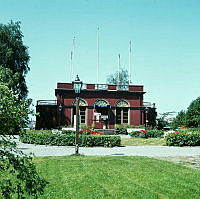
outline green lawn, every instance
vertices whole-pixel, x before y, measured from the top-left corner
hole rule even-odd
[[[161,198],[165,199],[167,198],[171,199],[175,198],[186,199],[190,199],[200,198],[200,171],[165,161],[142,157],[114,157],[80,156],[70,156],[66,157],[56,157],[34,158],[40,173],[50,182],[46,190],[45,195],[40,198],[46,199],[64,199],[68,198],[87,199],[87,198],[94,199],[104,198],[113,199],[120,199],[124,198],[137,199],[137,198],[144,199]]]
[[[141,138],[129,138],[125,139],[122,139],[121,141],[121,145],[124,146],[132,146],[147,145],[162,145],[160,146],[166,145],[166,143],[164,139],[165,138],[147,138],[149,139]]]

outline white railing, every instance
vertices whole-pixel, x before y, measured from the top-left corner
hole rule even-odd
[[[117,85],[117,90],[121,90],[124,91],[122,90],[127,91],[129,90],[129,86],[127,85]]]
[[[106,84],[95,84],[95,89],[100,90],[107,90],[108,89],[108,85]]]
[[[37,103],[37,105],[57,105],[57,101],[55,100],[38,100]]]
[[[155,103],[147,102],[143,102],[144,107],[156,108],[155,107]]]

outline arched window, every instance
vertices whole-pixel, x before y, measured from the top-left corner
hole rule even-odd
[[[102,99],[98,99],[97,101],[96,99],[95,106],[103,107],[104,106],[110,105],[109,104],[106,100]]]
[[[119,100],[116,102],[116,106],[119,107],[129,107],[129,102],[125,100]]]
[[[87,102],[83,99],[80,99],[79,102],[79,106],[87,106]],[[72,105],[75,106],[76,106],[76,99],[73,103],[72,101]]]
[[[79,104],[80,113],[81,119],[81,123],[82,125],[86,125],[87,123],[87,119],[86,121],[87,115],[87,110],[86,112],[87,108],[85,108],[89,105],[87,103],[84,99],[80,99]],[[72,103],[73,107],[73,116],[72,120],[74,124],[74,115],[76,115],[76,100]]]
[[[128,101],[122,99],[116,102],[116,124],[128,124],[129,122],[129,106],[130,106]]]

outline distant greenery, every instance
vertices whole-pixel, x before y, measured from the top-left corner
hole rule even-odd
[[[183,110],[179,112],[175,119],[172,123],[172,127],[175,128],[177,128],[179,126],[198,127],[200,127],[200,97],[198,97],[198,98],[191,102],[191,103],[185,112],[184,110]]]
[[[48,131],[42,132],[44,131],[28,131],[28,132],[20,134],[20,140],[25,143],[35,144],[48,145],[67,146],[71,146],[75,145],[75,134],[66,134],[68,135],[62,134],[54,134]],[[120,146],[121,140],[122,139],[118,136],[114,136],[96,135],[81,135],[80,138],[80,146],[86,146],[84,147],[95,146],[100,146],[109,147]]]
[[[175,112],[174,111],[170,111],[170,112],[159,113],[159,116],[157,118],[157,122],[156,127],[158,130],[162,130],[166,127],[169,127],[170,125],[170,124],[167,120],[168,117],[173,115]]]
[[[119,157],[75,156],[69,156],[67,157],[55,157],[35,158],[34,161],[36,164],[39,172],[50,182],[47,186],[47,189],[44,195],[39,198],[44,199],[63,199],[67,198],[74,199],[89,199],[93,198],[98,199],[119,199],[123,198],[132,199],[156,199],[161,198],[200,199],[200,171],[169,162],[145,157],[125,157],[117,156]]]
[[[165,139],[166,139],[166,144],[169,146],[200,146],[200,132],[177,132],[175,133],[171,133],[167,135]]]

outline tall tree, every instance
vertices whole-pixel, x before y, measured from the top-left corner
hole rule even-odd
[[[7,85],[13,90],[14,94],[18,94],[20,98],[25,97],[27,96],[28,92],[28,90],[26,84],[25,77],[29,69],[28,63],[30,58],[28,52],[27,48],[23,43],[23,35],[20,26],[20,22],[13,23],[15,22],[11,21],[8,25],[0,24],[0,75],[1,81],[7,83],[8,79],[5,78],[5,76],[9,70],[9,81],[14,82],[16,83],[12,84]],[[4,67],[7,70],[2,71]],[[1,76],[4,75],[3,77]]]
[[[175,119],[172,121],[171,126],[173,128],[177,128],[179,126],[187,126],[188,124],[187,117],[188,119],[187,114],[187,112],[183,110],[182,110],[179,112],[178,113]]]
[[[198,99],[193,100],[189,106],[186,111],[180,111],[176,117],[172,124],[172,127],[182,126],[195,127],[200,127],[200,97],[196,98]]]
[[[26,98],[28,92],[25,80],[25,76],[29,69],[28,65],[29,57],[27,49],[23,44],[22,39],[23,36],[20,30],[20,22],[14,23],[12,22],[7,25],[0,25],[0,183],[0,198],[4,198],[8,199],[13,198],[17,198],[21,199],[28,195],[28,198],[37,198],[42,194],[47,183],[44,179],[40,177],[33,162],[31,157],[24,154],[18,149],[16,143],[7,134],[14,134],[24,128],[28,119],[29,109],[29,104]]]
[[[188,124],[190,126],[195,127],[199,127],[200,125],[200,97],[198,97],[198,98],[193,101],[192,101],[187,110]]]
[[[128,71],[125,69],[120,69],[120,71],[115,72],[115,73],[108,76],[107,79],[107,83],[110,84],[115,84],[124,85],[128,85],[129,83],[129,78]]]

